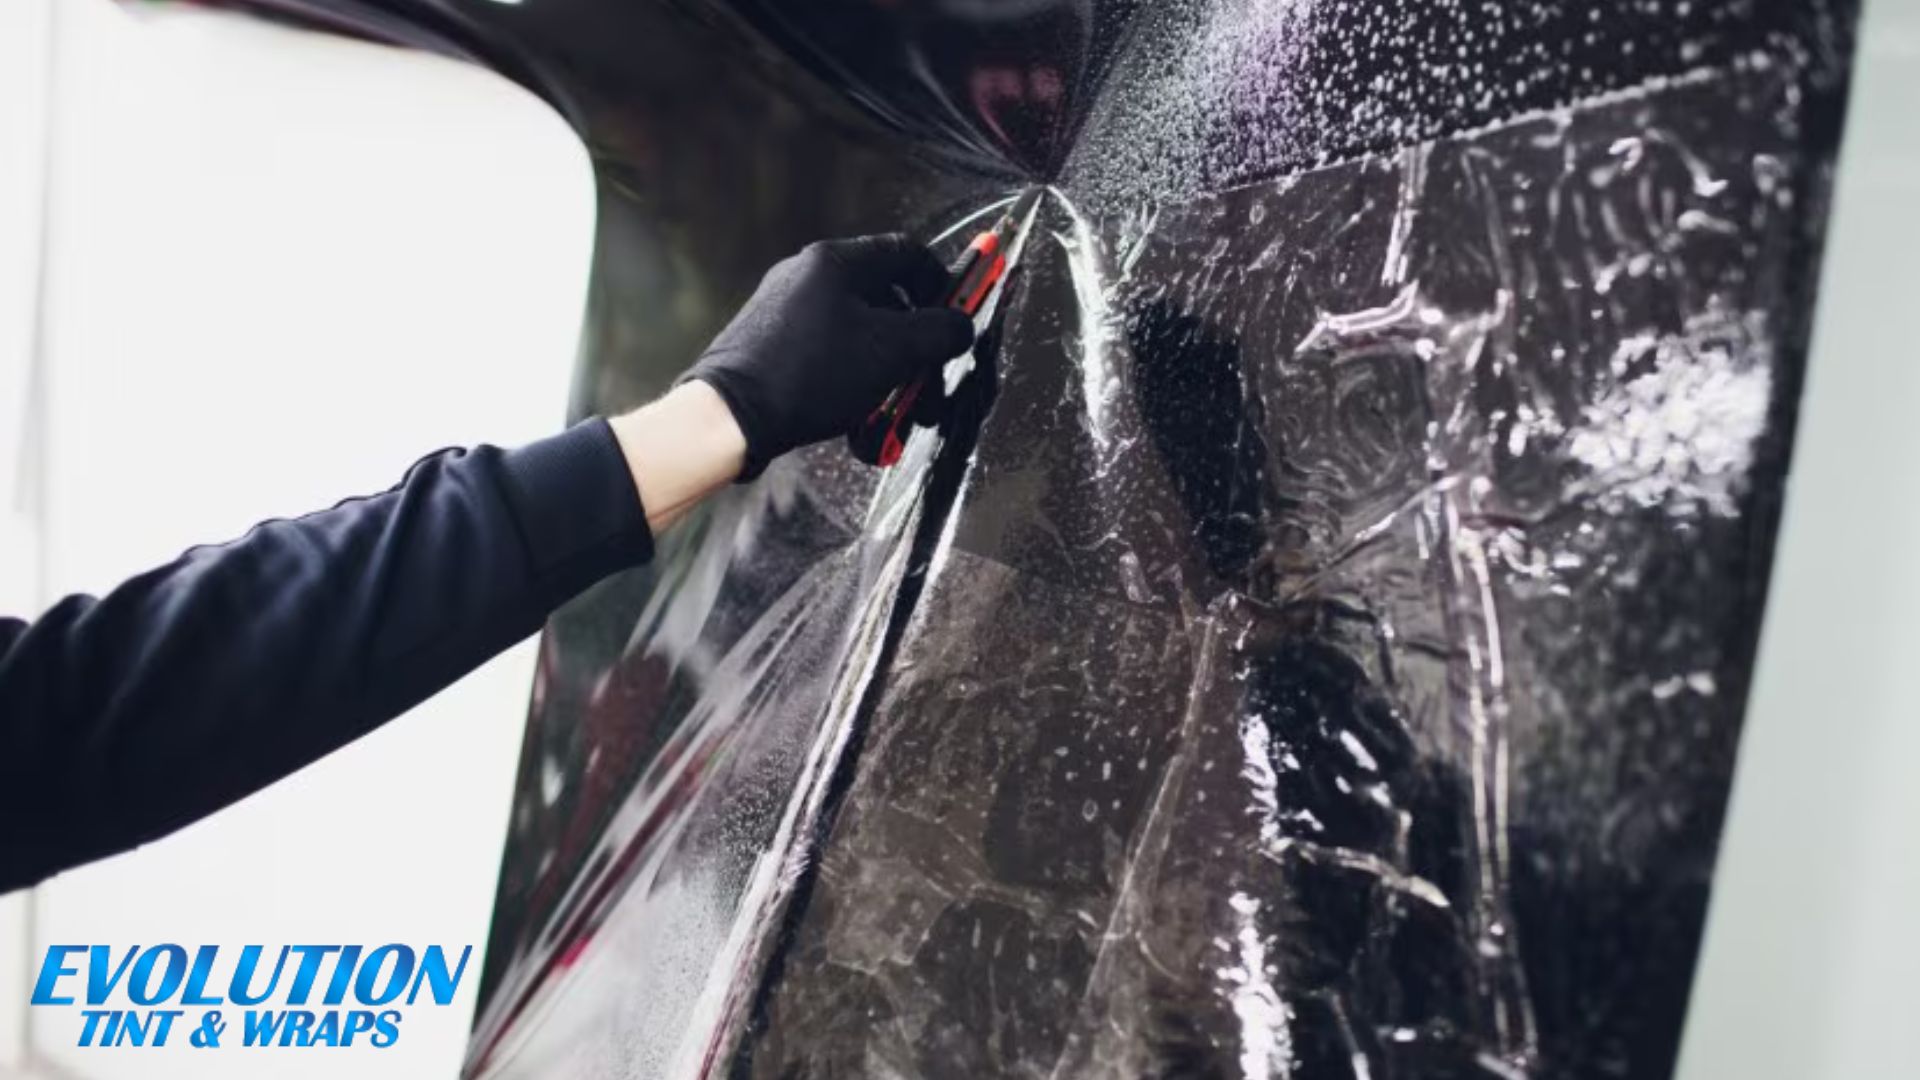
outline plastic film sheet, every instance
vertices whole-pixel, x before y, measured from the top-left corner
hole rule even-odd
[[[488,63],[551,100],[587,140],[599,176],[599,233],[572,413],[621,410],[665,388],[776,258],[817,237],[904,227],[950,251],[1025,183],[1049,185],[1022,263],[948,426],[914,437],[904,464],[882,476],[818,447],[707,504],[662,539],[655,564],[602,584],[556,615],[545,632],[466,1074],[477,1077],[851,1076],[1652,1077],[1672,1072],[1734,758],[1784,483],[1847,65],[1851,4],[1627,0],[1614,4],[1271,0],[903,0],[899,3],[234,0],[237,5]]]
[[[744,1051],[751,1075],[1656,1075],[1673,1061],[1744,695],[1781,445],[1779,335],[1798,229],[1792,146],[1751,137],[1749,118],[1783,107],[1781,79],[1761,69],[1721,74],[1096,224],[1075,220],[1069,194],[1054,202],[1054,243],[1030,255],[1005,357],[1006,380],[956,515],[955,541],[887,673],[853,788],[822,852],[818,886]]]

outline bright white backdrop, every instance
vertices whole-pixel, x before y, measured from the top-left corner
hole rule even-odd
[[[1920,273],[1920,4],[1912,0],[1866,0],[1784,521],[1680,1071],[1681,1080],[1910,1080],[1920,1076],[1920,782],[1920,683],[1920,455],[1920,350],[1914,330]]]
[[[5,415],[6,455],[25,453],[26,469],[2,472],[17,527],[2,535],[0,596],[18,613],[70,591],[99,591],[195,543],[230,538],[261,518],[300,513],[390,485],[417,456],[448,444],[527,441],[560,426],[581,313],[593,218],[590,169],[574,135],[546,106],[494,76],[453,62],[213,15],[119,8],[103,0],[56,0],[49,199],[43,216],[34,168],[44,0],[0,0],[0,254],[0,390],[21,387],[33,337],[34,264],[11,241],[48,238],[37,333],[44,343],[40,438]],[[0,1065],[26,1035],[41,1062],[78,1077],[452,1077],[470,1022],[532,666],[531,646],[522,646],[384,730],[228,812],[135,854],[62,876],[0,912]],[[474,959],[455,1007],[411,1009],[394,1049],[296,1052],[76,1049],[77,1013],[23,1008],[21,978],[49,942],[342,942],[474,945]]]

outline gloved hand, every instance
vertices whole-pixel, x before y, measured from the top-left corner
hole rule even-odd
[[[963,353],[974,341],[971,318],[941,304],[948,272],[925,246],[895,234],[816,243],[772,267],[747,303],[681,380],[698,379],[710,385],[725,401],[746,438],[747,454],[741,480],[753,479],[772,460],[791,449],[843,435],[867,417],[893,389]],[[900,303],[902,293],[918,306],[909,310]]]

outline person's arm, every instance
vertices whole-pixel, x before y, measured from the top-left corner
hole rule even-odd
[[[521,449],[451,450],[423,459],[391,490],[293,520],[270,521],[227,545],[198,548],[99,597],[70,596],[33,623],[0,618],[0,892],[157,838],[252,793],[405,711],[535,630],[551,611],[599,579],[650,557],[653,534],[709,492],[798,445],[839,434],[897,384],[966,348],[971,326],[946,311],[903,312],[880,307],[883,285],[917,280],[939,270],[925,250],[895,237],[818,246],[780,265],[679,387],[656,402],[611,422],[595,419]]]
[[[609,421],[632,474],[649,526],[657,532],[672,524],[705,497],[735,481],[745,466],[746,442],[726,403],[710,385],[693,379],[678,386],[656,402]]]
[[[548,612],[598,579],[650,556],[651,534],[620,448],[606,421],[594,420],[526,448],[449,451],[422,460],[395,489],[298,519],[266,522],[230,544],[192,549],[172,563],[129,580],[103,597],[69,596],[35,622],[0,621],[0,890],[31,883],[67,867],[137,846],[246,796],[410,708],[539,627]]]

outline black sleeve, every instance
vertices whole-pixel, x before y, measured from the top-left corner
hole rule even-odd
[[[0,891],[31,884],[61,870],[156,839],[260,789],[398,715],[539,628],[550,611],[607,574],[650,558],[653,542],[629,470],[606,422],[595,419],[525,448],[445,451],[417,462],[398,487],[295,520],[265,522],[232,544],[192,549],[173,563],[134,578],[102,598],[68,597],[33,624],[0,619]]]

